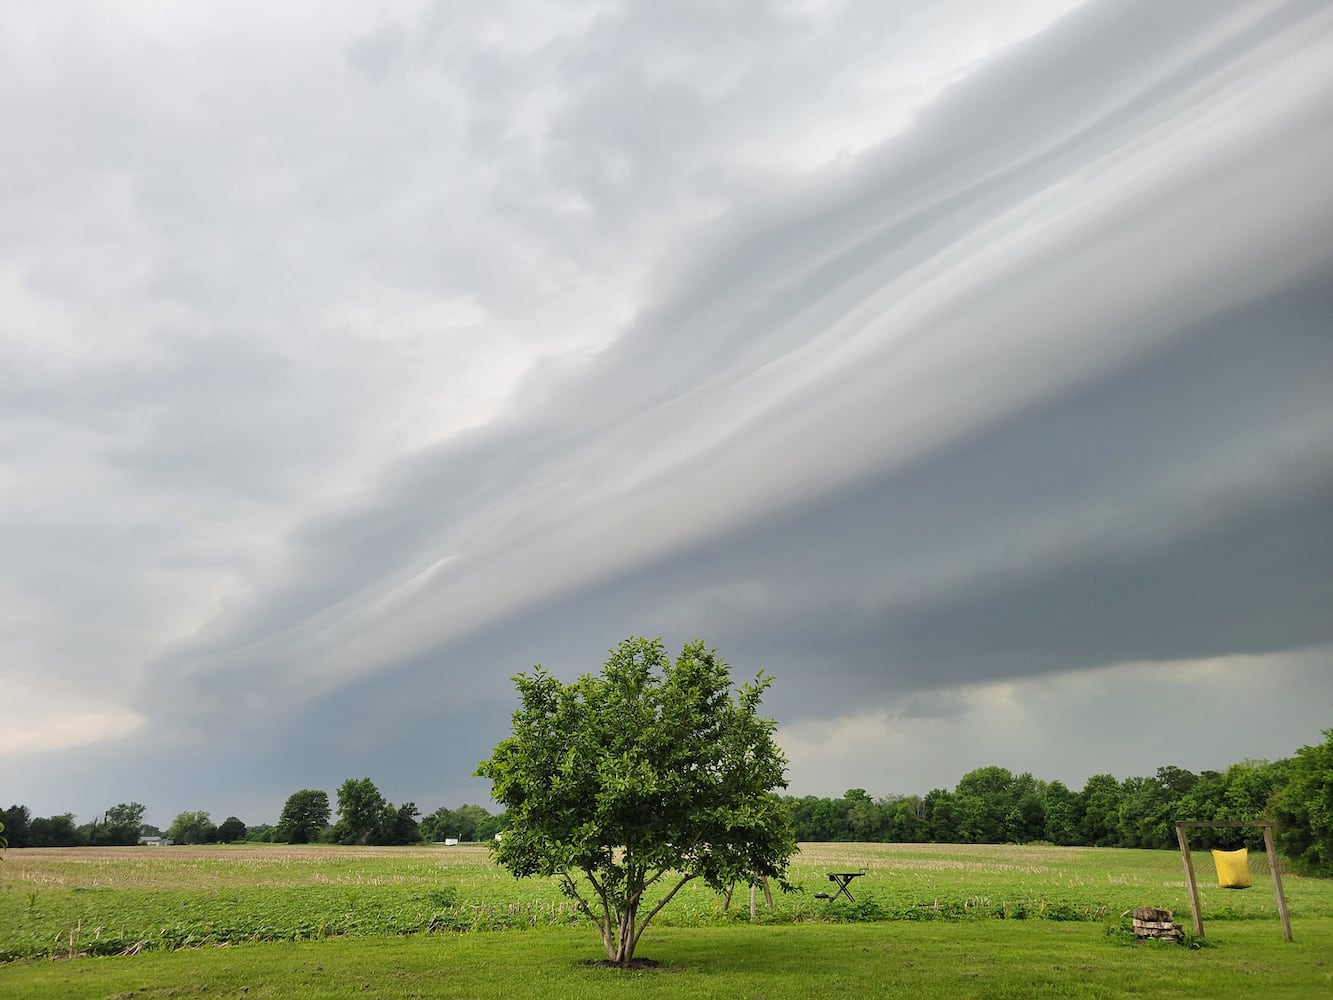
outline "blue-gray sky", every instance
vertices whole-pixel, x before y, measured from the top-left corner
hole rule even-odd
[[[745,677],[765,669],[794,793],[922,793],[988,763],[1067,782],[1288,755],[1333,723],[1333,12],[1329,2],[874,0],[705,2],[45,3],[16,0],[0,10],[0,799],[81,817],[135,799],[162,825],[184,808],[271,822],[289,792],[369,775],[390,798],[429,808],[487,797],[471,770],[507,730],[514,674],[538,662],[572,678],[630,633],[706,639]]]

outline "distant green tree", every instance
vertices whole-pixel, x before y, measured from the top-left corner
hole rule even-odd
[[[1078,796],[1060,781],[1056,780],[1046,785],[1042,791],[1044,826],[1044,839],[1058,846],[1071,846],[1079,843],[1079,829]]]
[[[1225,821],[1250,821],[1271,819],[1269,804],[1273,797],[1289,780],[1290,760],[1271,761],[1246,759],[1229,767],[1223,776],[1224,792],[1216,818]],[[1259,850],[1263,844],[1262,831],[1254,828],[1233,828],[1218,828],[1218,834],[1228,835],[1220,846],[1231,848],[1243,846]]]
[[[1080,842],[1088,846],[1118,846],[1118,830],[1120,815],[1119,809],[1122,798],[1121,782],[1108,773],[1090,776],[1079,796],[1079,810],[1082,816],[1080,828]]]
[[[327,793],[320,790],[304,789],[289,796],[282,811],[278,825],[278,834],[282,841],[295,844],[313,843],[319,839],[321,833],[328,824],[330,816],[330,805]]]
[[[367,844],[380,843],[387,839],[385,835],[388,817],[392,815],[392,809],[374,784],[369,778],[349,779],[344,780],[337,793],[339,817],[333,828],[331,836],[336,844]]]
[[[923,807],[925,814],[925,826],[929,841],[939,843],[954,843],[965,842],[960,840],[960,822],[954,794],[944,789],[936,788],[927,793],[923,800]]]
[[[1009,790],[1009,806],[1005,818],[1005,833],[1010,843],[1025,843],[1045,839],[1045,783],[1035,779],[1031,773],[1024,772],[1015,776]]]
[[[138,843],[140,827],[145,810],[144,806],[136,802],[119,804],[107,809],[100,824],[94,821],[84,841],[90,845],[121,846],[130,846]]]
[[[27,807],[19,804],[12,804],[8,809],[0,813],[0,819],[4,822],[9,845],[14,848],[21,848],[29,846],[28,839],[31,816]]]
[[[186,811],[178,814],[168,830],[168,837],[176,844],[198,845],[216,842],[218,829],[212,822],[207,811]]]
[[[231,843],[245,839],[247,829],[245,823],[235,816],[229,816],[217,828],[217,838],[220,843]]]
[[[925,801],[920,795],[901,796],[893,802],[891,823],[893,833],[889,840],[907,843],[922,843],[927,835]]]
[[[384,842],[391,845],[407,845],[421,843],[422,837],[417,817],[421,814],[413,801],[402,804],[397,810],[390,810],[391,815],[385,831]]]
[[[783,800],[790,810],[794,836],[800,842],[829,842],[846,841],[851,833],[847,828],[845,813],[835,800],[808,795],[798,799],[788,797]]]
[[[30,820],[28,832],[28,847],[70,847],[79,845],[78,833],[73,814],[67,813],[49,817],[37,817]]]
[[[442,806],[420,820],[420,830],[424,839],[429,842],[442,842],[448,839],[456,837],[453,811],[447,807]]]
[[[1004,767],[990,766],[973,770],[960,778],[953,794],[958,823],[958,843],[1009,843],[1018,839],[1015,830],[1017,813],[1014,792],[1014,775]]]
[[[1325,741],[1321,744],[1302,747],[1287,764],[1287,784],[1272,797],[1272,813],[1277,825],[1277,840],[1284,854],[1303,870],[1312,874],[1333,875],[1333,729],[1324,730]]]
[[[852,839],[858,842],[878,842],[884,839],[889,826],[888,817],[888,806],[885,800],[875,800],[863,789],[849,789],[844,796],[846,807],[846,824]]]

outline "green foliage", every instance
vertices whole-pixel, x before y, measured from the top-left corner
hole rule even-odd
[[[399,807],[396,811],[391,809],[385,831],[385,843],[392,845],[407,845],[420,843],[422,839],[418,822],[419,812],[414,802],[408,802]]]
[[[96,820],[80,829],[80,843],[90,846],[131,846],[137,844],[145,807],[137,802],[119,804],[107,810],[100,822]]]
[[[32,819],[28,826],[26,847],[70,847],[79,845],[79,838],[73,814],[67,813],[49,817],[37,817]]]
[[[229,815],[217,829],[217,838],[219,842],[228,843],[244,840],[247,832],[246,824],[237,817]]]
[[[16,848],[20,848],[28,846],[27,840],[30,821],[30,813],[26,806],[14,804],[0,814],[0,820],[5,824],[6,834],[9,846]]]
[[[370,778],[354,779],[349,778],[344,781],[337,792],[339,818],[331,833],[332,842],[343,844],[369,844],[382,842],[387,810],[391,808]]]
[[[773,739],[774,722],[758,715],[757,708],[769,681],[762,676],[733,693],[728,666],[699,641],[686,646],[673,664],[660,640],[628,639],[612,651],[600,675],[587,674],[566,685],[538,667],[515,678],[521,704],[513,719],[513,735],[501,742],[476,772],[492,781],[492,797],[508,808],[509,826],[495,848],[496,859],[517,876],[552,876],[600,930],[608,960],[628,966],[644,929],[685,884],[697,878],[719,892],[732,883],[771,878],[784,885],[788,859],[795,847],[786,810],[772,790],[785,786],[785,759]]]
[[[1333,729],[1324,730],[1325,741],[1320,745],[1302,747],[1289,762],[1287,784],[1273,797],[1273,812],[1278,824],[1278,837],[1282,850],[1304,871],[1333,876]]]
[[[328,794],[320,790],[304,789],[289,796],[282,811],[278,825],[279,835],[285,842],[300,844],[315,842],[328,824],[330,816],[330,807]]]
[[[218,840],[218,828],[211,820],[207,811],[187,811],[177,815],[168,830],[167,835],[175,844],[202,844],[213,843]]]
[[[369,778],[345,780],[338,790],[339,819],[330,832],[330,840],[335,843],[351,845],[404,845],[421,843],[421,834],[418,823],[419,811],[414,803],[408,802],[396,809],[388,802]]]
[[[442,842],[449,839],[456,839],[461,843],[488,842],[503,829],[505,822],[504,814],[494,815],[480,805],[465,804],[454,810],[443,806],[421,820],[421,833],[425,840],[432,842]]]

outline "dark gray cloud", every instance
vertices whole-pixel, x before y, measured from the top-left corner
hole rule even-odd
[[[770,697],[803,790],[921,791],[979,763],[1059,760],[1073,782],[1164,705],[1222,705],[1241,672],[1279,677],[1272,709],[1294,719],[1283,733],[1237,718],[1221,743],[1186,725],[1180,743],[1238,757],[1291,752],[1328,714],[1333,568],[1333,341],[1332,18],[1326,4],[1156,4],[1024,5],[1000,18],[985,5],[607,7],[387,10],[380,21],[335,5],[313,33],[292,42],[280,12],[246,8],[218,21],[169,20],[159,44],[132,20],[107,36],[27,7],[10,16],[25,96],[0,98],[0,120],[33,140],[4,173],[25,195],[0,230],[0,535],[11,558],[0,580],[0,648],[21,713],[22,796],[34,797],[87,744],[106,762],[68,795],[112,794],[112,771],[153,775],[152,808],[193,808],[202,768],[222,809],[274,812],[288,791],[363,773],[424,806],[485,795],[468,775],[506,726],[512,673],[539,661],[566,675],[591,667],[624,634],[703,635],[745,675],[762,668],[779,677]],[[105,88],[71,87],[31,57],[57,45],[86,59]],[[1062,722],[1015,740],[1036,706]],[[864,759],[879,760],[892,785],[868,779]]]

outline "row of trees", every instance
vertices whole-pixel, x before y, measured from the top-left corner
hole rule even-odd
[[[453,839],[463,842],[490,840],[504,825],[504,814],[493,815],[482,806],[466,804],[456,809],[441,807],[423,818],[413,801],[396,807],[388,802],[369,778],[344,780],[337,793],[338,820],[330,826],[331,810],[328,794],[320,790],[305,789],[292,794],[285,803],[279,822],[272,832],[272,840],[293,843],[325,843],[380,845],[404,845]]]
[[[460,842],[491,840],[503,826],[504,814],[493,815],[482,806],[466,804],[454,810],[443,806],[423,819],[412,801],[396,807],[388,803],[370,779],[347,779],[337,791],[338,822],[332,824],[330,798],[324,791],[307,789],[294,793],[287,800],[278,823],[248,826],[235,815],[215,824],[207,811],[180,812],[165,831],[144,821],[145,806],[135,802],[116,805],[91,822],[79,825],[71,812],[49,817],[34,817],[28,807],[16,803],[0,813],[0,827],[12,848],[41,847],[123,846],[137,845],[141,837],[164,837],[177,844],[253,842],[404,845],[457,838]]]
[[[1021,843],[1043,841],[1058,845],[1175,848],[1175,820],[1275,820],[1282,852],[1307,871],[1333,874],[1333,729],[1323,744],[1302,748],[1294,757],[1274,762],[1245,760],[1223,771],[1192,772],[1175,766],[1160,767],[1154,776],[1118,779],[1108,773],[1091,776],[1080,791],[997,767],[982,767],[963,776],[953,790],[935,789],[924,795],[872,798],[864,789],[851,789],[842,798],[785,797],[798,841]],[[207,812],[182,812],[165,832],[143,821],[145,807],[135,802],[118,804],[88,823],[78,825],[72,814],[33,818],[26,806],[13,805],[0,813],[0,823],[11,848],[134,845],[141,836],[165,836],[180,844],[250,841],[301,843],[406,844],[456,839],[462,842],[490,841],[506,822],[505,813],[493,814],[479,804],[439,809],[422,818],[414,803],[393,807],[368,778],[346,780],[337,791],[338,821],[332,824],[330,798],[324,791],[304,789],[289,796],[277,825],[248,826],[234,815],[215,825]],[[1202,847],[1260,846],[1258,831],[1221,827],[1191,834]]]
[[[1196,773],[1174,766],[1160,767],[1154,776],[1118,779],[1108,774],[1093,775],[1078,792],[1058,781],[1046,782],[999,767],[982,767],[965,775],[953,790],[935,789],[923,796],[896,796],[874,799],[863,789],[851,789],[840,798],[786,797],[797,840],[972,843],[1025,843],[1041,841],[1059,845],[1174,849],[1176,820],[1224,821],[1268,819],[1275,822],[1282,852],[1306,871],[1333,874],[1333,730],[1327,730],[1324,744],[1302,748],[1294,757],[1273,762],[1245,760],[1224,770]],[[1226,848],[1261,846],[1261,832],[1243,828],[1203,828],[1190,835],[1200,846]]]
[[[207,812],[188,812],[179,814],[166,832],[143,821],[145,806],[136,802],[117,804],[89,823],[77,824],[71,812],[48,817],[33,816],[27,806],[15,804],[0,812],[0,821],[6,829],[10,847],[132,846],[145,836],[166,837],[177,843],[194,844],[236,841],[246,839],[248,832],[246,825],[236,817],[229,817],[219,825],[212,823]]]

